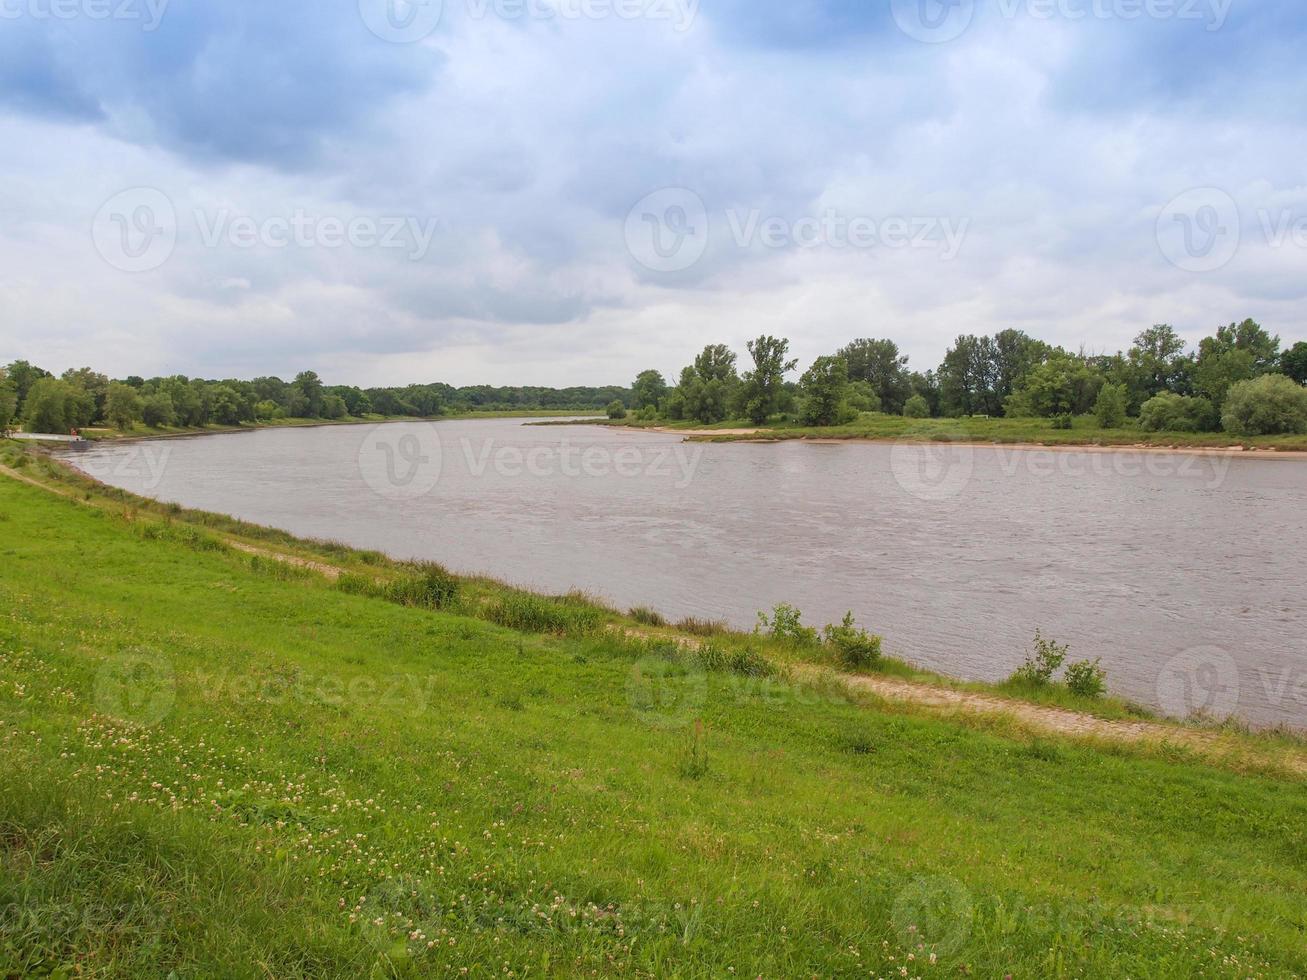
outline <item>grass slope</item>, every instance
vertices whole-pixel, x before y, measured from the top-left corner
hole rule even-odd
[[[527,634],[466,616],[398,605],[212,545],[211,538],[88,507],[0,477],[0,975],[355,976],[801,976],[1287,976],[1307,972],[1307,793],[1300,781],[1231,773],[1191,760],[1002,735],[750,676],[748,666],[697,675],[649,643],[612,636]]]

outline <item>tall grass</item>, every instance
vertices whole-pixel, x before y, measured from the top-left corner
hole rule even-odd
[[[724,634],[730,631],[728,624],[719,620],[711,620],[695,617],[686,617],[676,623],[675,628],[680,631],[694,635],[708,637]]]
[[[654,609],[644,606],[632,607],[628,612],[628,616],[639,624],[657,627],[662,627],[668,625],[665,617]]]
[[[491,598],[484,611],[484,617],[499,625],[524,632],[544,633],[562,635],[583,635],[597,631],[603,623],[605,613],[597,607],[573,597],[553,598],[517,591],[505,591]]]

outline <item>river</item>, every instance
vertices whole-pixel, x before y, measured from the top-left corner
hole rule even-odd
[[[788,601],[814,626],[837,620],[847,611],[885,638],[886,650],[927,667],[963,678],[999,680],[1021,662],[1036,628],[1071,647],[1071,659],[1101,658],[1112,691],[1172,714],[1236,714],[1257,725],[1307,726],[1307,648],[1303,576],[1307,542],[1307,462],[1158,453],[1065,451],[889,443],[684,443],[680,436],[591,426],[533,426],[507,419],[277,429],[95,446],[67,458],[107,483],[153,497],[405,558],[423,558],[549,592],[580,588],[622,607],[647,604],[671,618],[698,615],[749,629],[760,610]]]

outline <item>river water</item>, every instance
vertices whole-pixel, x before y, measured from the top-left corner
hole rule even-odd
[[[846,610],[885,638],[886,650],[949,675],[999,680],[1021,662],[1036,628],[1070,646],[1072,659],[1101,657],[1112,691],[1173,714],[1236,714],[1255,724],[1307,726],[1307,639],[1303,575],[1307,544],[1307,461],[1128,452],[1064,452],[943,444],[835,443],[693,444],[673,435],[584,426],[530,426],[516,419],[279,429],[96,446],[68,457],[104,482],[150,496],[402,557],[420,557],[549,592],[580,588],[622,606],[649,605],[671,618],[695,615],[751,628],[758,611],[788,601],[814,626],[839,619]]]

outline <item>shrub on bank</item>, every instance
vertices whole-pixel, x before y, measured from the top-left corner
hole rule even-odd
[[[1009,683],[1028,688],[1047,688],[1054,684],[1054,674],[1065,665],[1070,646],[1045,638],[1038,628],[1035,633],[1034,648],[1009,679]],[[1086,698],[1098,698],[1106,692],[1106,671],[1102,668],[1100,659],[1079,661],[1066,664],[1063,680],[1068,690],[1076,696]]]
[[[615,400],[608,405],[606,410],[608,418],[614,420],[626,419],[627,410],[621,401]]]
[[[1106,691],[1106,672],[1100,667],[1100,659],[1074,662],[1067,665],[1065,672],[1065,681],[1070,691],[1078,696],[1096,699]]]
[[[915,394],[907,399],[904,406],[903,415],[909,418],[926,418],[930,417],[930,409],[928,401],[921,394]]]
[[[1162,392],[1142,404],[1140,412],[1140,428],[1146,431],[1200,432],[1216,429],[1216,412],[1212,403],[1206,398],[1177,395],[1171,392]]]
[[[817,629],[803,626],[801,622],[801,614],[798,609],[786,603],[780,603],[775,606],[771,617],[761,610],[758,614],[758,623],[755,629],[755,633],[768,636],[772,639],[793,644],[797,646],[813,646],[819,641]]]
[[[1095,403],[1094,410],[1095,417],[1099,426],[1106,429],[1118,428],[1124,425],[1127,415],[1127,397],[1126,386],[1122,384],[1104,384],[1100,390]]]
[[[1270,374],[1255,379],[1238,382],[1230,388],[1225,401],[1222,422],[1226,431],[1241,436],[1307,433],[1307,389],[1286,375]]]
[[[847,612],[840,625],[826,625],[823,635],[824,641],[832,650],[841,666],[854,670],[870,668],[880,661],[882,650],[882,637],[873,635],[855,625],[853,613]]]
[[[1054,641],[1043,637],[1041,632],[1038,628],[1035,633],[1033,654],[1028,654],[1023,664],[1013,673],[1012,680],[1036,686],[1042,686],[1050,683],[1056,671],[1062,667],[1069,650],[1069,645],[1059,645]]]

